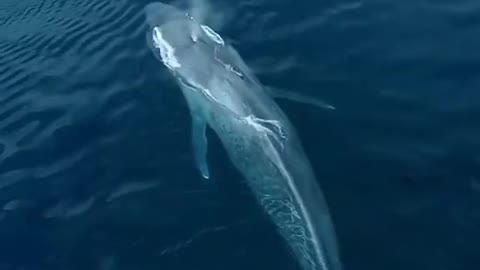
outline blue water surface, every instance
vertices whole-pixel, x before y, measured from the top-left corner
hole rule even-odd
[[[211,179],[205,182],[194,167],[190,142],[190,115],[180,91],[146,46],[143,7],[149,2],[142,0],[1,0],[0,9],[0,270],[98,270],[299,269],[293,257],[255,201],[244,180],[232,166],[214,132],[208,132]],[[323,110],[316,107],[283,100],[278,101],[296,128],[328,201],[336,229],[345,270],[473,270],[480,266],[480,19],[480,2],[472,0],[439,0],[413,1],[373,0],[355,1],[211,0],[211,25],[233,44],[265,85],[309,95],[329,101],[337,110]]]

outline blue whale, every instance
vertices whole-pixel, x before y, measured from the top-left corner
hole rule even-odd
[[[187,102],[192,116],[192,143],[196,166],[205,180],[211,177],[207,162],[207,143],[206,130],[208,125],[220,139],[231,161],[245,178],[260,204],[276,226],[297,260],[304,270],[342,270],[335,232],[324,196],[316,180],[312,169],[293,126],[274,100],[275,94],[262,85],[234,48],[230,45],[213,29],[192,17],[189,13],[171,5],[156,2],[145,6],[146,21],[148,26],[147,43],[155,56],[162,63],[175,79]],[[298,96],[286,95],[294,99],[299,100]],[[285,97],[285,93],[278,95]]]

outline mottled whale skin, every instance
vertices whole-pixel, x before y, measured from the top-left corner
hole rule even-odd
[[[188,13],[170,5],[161,3],[152,3],[145,7],[146,19],[149,29],[147,33],[147,43],[156,57],[162,62],[177,81],[189,106],[192,117],[192,142],[196,165],[204,178],[210,178],[207,162],[207,138],[205,134],[207,124],[217,134],[226,150],[231,161],[247,180],[259,203],[274,223],[304,270],[342,270],[338,252],[335,233],[326,202],[295,131],[287,118],[268,92],[262,86],[232,46],[228,45],[216,32],[192,18]]]

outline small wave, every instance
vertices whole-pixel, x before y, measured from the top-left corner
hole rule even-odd
[[[43,215],[44,218],[49,218],[66,219],[74,217],[83,214],[93,206],[95,202],[95,197],[90,197],[80,202],[76,202],[65,200],[61,201],[57,204],[50,208],[45,211]]]
[[[3,209],[5,211],[12,211],[23,208],[27,208],[33,206],[33,202],[31,201],[20,199],[14,199],[4,204]]]
[[[22,181],[26,179],[28,176],[28,174],[26,170],[11,170],[13,171],[8,171],[2,174],[0,174],[0,190]]]
[[[128,194],[140,192],[144,191],[158,187],[159,183],[155,182],[129,182],[131,183],[126,183],[122,185],[115,190],[107,197],[106,201],[109,202],[124,196]]]

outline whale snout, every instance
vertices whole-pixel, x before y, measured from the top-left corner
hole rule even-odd
[[[163,3],[157,2],[147,4],[144,8],[146,19],[147,24],[152,27],[160,26],[168,22],[179,18],[185,16],[179,9],[171,5]]]

